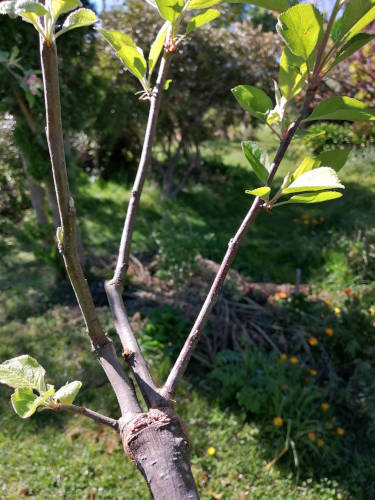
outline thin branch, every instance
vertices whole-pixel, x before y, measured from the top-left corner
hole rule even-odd
[[[71,404],[72,405],[59,404],[56,409],[60,411],[60,410],[64,411],[65,410],[74,412],[87,417],[93,420],[97,423],[109,426],[117,432],[119,432],[119,424],[117,420],[111,418],[94,411],[87,408]]]
[[[105,283],[105,288],[111,309],[115,327],[121,341],[124,351],[124,355],[129,362],[146,403],[150,407],[168,406],[165,400],[158,392],[158,388],[153,380],[129,321],[122,297],[125,277],[129,266],[130,252],[133,232],[141,195],[147,172],[151,160],[152,148],[163,90],[170,62],[171,54],[165,52],[160,65],[157,81],[152,93],[148,121],[146,129],[142,152],[128,207],[122,234],[116,267],[113,279]]]
[[[40,36],[40,51],[46,111],[46,131],[61,225],[62,239],[59,243],[59,249],[63,256],[66,269],[84,319],[93,348],[116,394],[122,413],[131,412],[136,413],[141,411],[131,382],[119,363],[112,343],[103,330],[98,317],[90,290],[82,270],[77,249],[75,211],[74,204],[70,191],[66,167],[62,127],[57,55],[55,43],[48,43]]]
[[[223,259],[210,290],[195,322],[179,355],[161,391],[164,396],[169,398],[173,398],[176,392],[178,384],[186,369],[192,354],[195,349],[210,314],[215,304],[231,265],[237,253],[241,243],[262,208],[262,200],[258,197],[256,197],[250,209],[241,224],[235,236],[229,242],[227,251]],[[308,87],[300,115],[290,126],[285,136],[281,142],[270,169],[267,185],[271,185],[272,181],[283,158],[301,122],[308,113],[310,105],[315,95],[317,87],[316,84],[312,87]]]

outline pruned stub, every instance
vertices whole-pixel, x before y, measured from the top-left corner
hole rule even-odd
[[[146,413],[140,413],[122,426],[121,431],[122,440],[125,452],[136,465],[145,477],[153,498],[162,500],[197,499],[198,497],[190,466],[190,452],[188,443],[180,417],[170,408],[161,408],[159,409],[151,409]]]

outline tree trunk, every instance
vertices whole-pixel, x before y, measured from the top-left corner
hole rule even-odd
[[[163,408],[159,409],[151,409],[146,413],[139,414],[129,422],[125,423],[120,419],[121,436],[125,452],[136,465],[144,477],[154,500],[198,500],[199,498],[190,465],[190,451],[187,438],[181,421],[177,414],[170,408]]]
[[[29,191],[31,203],[35,213],[36,220],[39,225],[43,225],[48,224],[48,217],[44,207],[44,190],[42,186],[34,181],[29,172],[28,168],[28,164],[27,160],[21,152],[21,158],[23,167],[26,177],[27,186]]]

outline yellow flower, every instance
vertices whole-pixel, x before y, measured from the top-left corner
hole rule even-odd
[[[340,427],[338,427],[337,430],[337,434],[340,436],[344,435],[345,433],[344,429]]]
[[[289,361],[290,361],[290,363],[294,364],[298,364],[299,361],[297,357],[291,357]]]
[[[340,314],[341,309],[339,307],[335,307],[333,310],[336,315]]]
[[[326,300],[325,303],[328,307],[332,307],[332,302],[330,300]]]
[[[212,456],[216,453],[216,449],[212,446],[210,446],[207,450],[207,454],[211,456]]]
[[[334,330],[331,328],[326,328],[325,330],[325,334],[329,336],[332,336],[334,334]]]
[[[314,337],[310,337],[309,340],[309,344],[312,346],[316,346],[318,344],[318,340]]]
[[[308,219],[304,219],[303,222],[306,226],[307,225],[309,224],[309,220]]]
[[[280,417],[275,417],[273,420],[273,424],[278,427],[281,427],[283,424],[283,419]]]
[[[287,359],[287,355],[284,353],[283,352],[280,356],[280,360],[283,361],[285,361]]]
[[[324,411],[328,411],[329,407],[330,407],[328,403],[327,402],[323,402],[321,405],[321,409]]]
[[[308,437],[311,441],[315,441],[316,437],[315,433],[314,432],[310,432],[308,433]]]
[[[315,225],[319,223],[320,222],[316,219],[312,219],[312,223]]]
[[[311,369],[310,372],[311,375],[315,377],[315,375],[316,377],[318,373],[317,370],[313,369]]]
[[[317,441],[317,445],[320,447],[324,446],[324,440],[321,438],[320,437]]]

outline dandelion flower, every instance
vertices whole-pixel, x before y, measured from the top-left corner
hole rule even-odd
[[[304,219],[303,222],[306,226],[307,225],[309,224],[309,220],[308,219]]]
[[[314,337],[310,337],[308,342],[310,342],[308,343],[312,346],[316,346],[318,344],[318,340]]]
[[[340,427],[338,427],[337,430],[337,434],[340,436],[344,435],[345,433],[344,429]]]
[[[310,372],[311,376],[315,376],[313,377],[317,376],[318,373],[317,370],[314,369],[310,369]]]
[[[334,334],[334,330],[331,328],[326,328],[325,330],[325,334],[329,336],[332,336]]]
[[[321,438],[320,437],[317,441],[317,445],[320,447],[323,447],[324,445],[325,444],[323,439]]]
[[[285,361],[287,359],[287,355],[284,353],[283,352],[280,356],[280,361]]]
[[[279,427],[283,426],[283,419],[280,417],[275,417],[273,420],[274,427],[275,426]]]
[[[328,403],[327,402],[323,402],[321,405],[321,409],[325,412],[326,411],[328,411],[329,407],[330,407]]]
[[[308,435],[309,440],[314,441],[315,441],[316,437],[315,433],[313,432],[309,432]]]
[[[297,357],[291,357],[289,361],[290,361],[290,363],[294,364],[298,364],[299,361]]]
[[[333,310],[336,315],[340,314],[341,310],[339,307],[335,307]]]
[[[216,453],[216,449],[212,446],[210,446],[207,450],[207,454],[211,456],[212,456]]]

